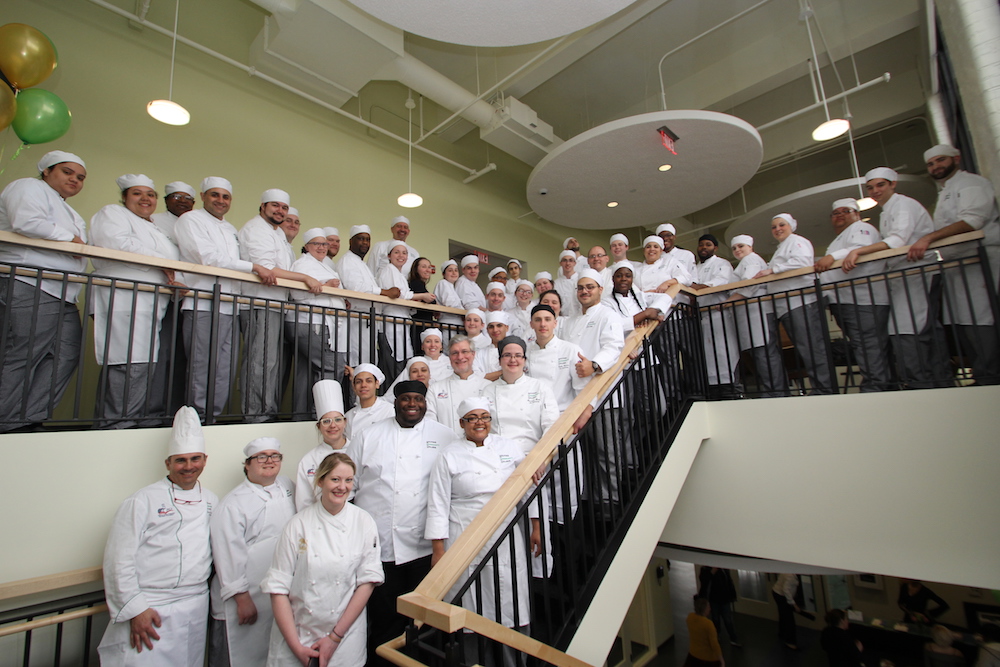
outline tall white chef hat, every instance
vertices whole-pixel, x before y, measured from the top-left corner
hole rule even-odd
[[[859,206],[856,199],[852,198],[844,198],[833,201],[831,211],[837,210],[839,208],[849,208],[859,212]]]
[[[299,216],[299,212],[297,208],[289,206],[288,213],[288,215],[293,215],[297,217]]]
[[[489,282],[485,291],[487,295],[496,288],[502,292],[505,292],[505,285],[502,283],[497,281]]]
[[[443,335],[441,330],[437,328],[430,328],[422,331],[419,335],[420,342],[423,343],[426,338],[430,336],[435,336],[443,341]]]
[[[316,227],[306,230],[302,238],[306,241],[310,241],[316,238],[322,238],[325,242],[327,234],[323,228]]]
[[[155,190],[155,185],[152,179],[143,174],[124,174],[116,179],[116,183],[120,192],[132,187],[139,186],[147,187]]]
[[[884,179],[893,182],[899,181],[897,172],[887,167],[877,167],[865,173],[864,180],[866,183],[875,179]]]
[[[486,314],[485,322],[487,325],[491,323],[498,323],[506,325],[509,327],[511,323],[509,314],[504,311],[491,311]]]
[[[948,144],[939,144],[927,150],[923,153],[924,161],[929,162],[932,158],[940,156],[952,157],[956,157],[960,155],[960,152],[952,146]]]
[[[361,225],[355,225],[350,228],[349,237],[352,238],[357,235],[363,233],[371,234],[370,226],[363,224]]]
[[[410,224],[410,220],[406,217],[401,215],[394,217],[390,226],[394,226],[399,223],[405,223],[408,225]]]
[[[317,421],[330,412],[344,413],[344,404],[341,386],[337,381],[330,379],[324,379],[317,382],[313,385],[313,396]],[[355,373],[359,372],[360,366],[355,369]]]
[[[547,271],[542,271],[537,273],[534,277],[534,282],[538,282],[539,280],[544,279],[552,280],[552,274]]]
[[[38,173],[42,173],[46,169],[62,162],[72,162],[80,165],[86,169],[86,166],[84,162],[79,156],[65,151],[55,150],[47,153],[43,155],[37,164]]]
[[[458,411],[459,416],[463,417],[473,410],[490,410],[490,402],[488,398],[481,396],[475,396],[464,399],[460,404]]]
[[[657,235],[664,232],[668,232],[672,234],[676,234],[676,229],[673,224],[668,223],[664,223],[659,225],[656,229],[656,233]]]
[[[196,410],[189,406],[182,406],[175,414],[171,436],[168,447],[168,457],[182,454],[201,453],[206,454],[205,441],[200,420]]]
[[[620,241],[628,245],[629,241],[628,237],[624,234],[620,233],[615,233],[617,234],[612,235],[609,241],[609,244],[618,241]]]
[[[491,280],[499,273],[505,273],[507,272],[505,267],[494,267],[488,274],[488,278]]]
[[[262,437],[250,441],[243,449],[245,459],[255,456],[263,451],[270,450],[274,450],[280,452],[281,444],[277,438],[269,437]]]
[[[189,195],[193,198],[196,197],[195,189],[190,185],[184,182],[176,181],[167,184],[164,189],[165,191],[165,197],[177,192],[181,192]]]
[[[224,178],[218,177],[205,177],[201,183],[201,193],[204,193],[211,189],[218,188],[225,190],[231,194],[234,192],[230,181]]]
[[[570,250],[562,250],[559,255],[559,261],[567,257],[575,260],[576,256],[576,253]]]
[[[355,367],[354,374],[356,377],[358,374],[366,372],[372,374],[379,383],[380,384],[384,383],[385,379],[385,375],[376,365],[368,363],[362,363]]]
[[[601,276],[598,272],[592,269],[588,268],[583,270],[578,273],[578,282],[583,279],[588,278],[594,280],[598,285],[603,287],[603,281]]]
[[[773,216],[772,220],[777,219],[781,219],[788,223],[791,228],[793,232],[797,229],[797,222],[794,217],[789,214],[785,213],[780,213],[774,216]]]
[[[469,254],[463,257],[461,261],[461,268],[474,264],[478,265],[479,261],[478,256]]]
[[[754,238],[750,235],[743,234],[734,236],[730,243],[730,247],[734,246],[738,244],[744,244],[753,247],[754,243]]]
[[[340,235],[339,229],[335,227],[324,227],[323,230],[325,236],[335,236],[339,237]]]
[[[290,195],[286,191],[275,188],[264,190],[261,196],[261,203],[263,204],[271,202],[282,203],[290,206]]]
[[[661,249],[665,247],[664,246],[663,239],[657,235],[651,235],[646,237],[643,241],[643,247],[651,243],[657,244]]]

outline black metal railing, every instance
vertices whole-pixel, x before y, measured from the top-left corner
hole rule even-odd
[[[782,279],[766,284],[768,294],[761,294],[763,284],[741,290],[751,297],[699,306],[707,368],[708,394],[711,398],[758,397],[876,391],[1000,383],[1000,313],[997,306],[996,280],[986,250],[977,241],[929,251],[923,260],[911,263],[902,256],[889,259],[886,265],[845,275],[813,274],[808,286],[784,287]]]
[[[12,665],[14,656],[20,654],[20,663],[26,667],[31,664],[44,664],[59,667],[65,659],[66,664],[87,666],[98,663],[97,648],[103,628],[103,623],[95,627],[95,616],[107,614],[104,608],[104,594],[102,590],[0,612],[0,645],[7,659]]]
[[[541,480],[526,496],[473,565],[471,576],[463,577],[444,599],[564,651],[589,607],[648,490],[696,393],[705,391],[697,314],[693,307],[681,304],[645,341],[640,353],[603,397],[579,435],[560,442],[556,455]],[[426,625],[419,629],[411,625],[405,653],[427,665],[515,665],[534,660],[507,645],[468,631],[449,634]],[[531,553],[531,520],[538,518],[543,555],[535,558]]]
[[[407,317],[382,315],[380,303],[351,298],[350,309],[311,305],[295,299],[286,300],[244,296],[222,291],[217,283],[212,291],[173,287],[165,283],[92,274],[76,274],[22,266],[0,264],[0,432],[46,428],[125,428],[168,425],[177,407],[192,404],[208,423],[314,419],[311,386],[317,379],[343,379],[344,364],[377,363],[389,378],[395,378],[413,349],[412,334],[428,324]],[[68,295],[73,288],[81,290],[80,309]],[[439,324],[446,336],[461,329],[457,325]],[[349,406],[353,394],[345,384],[345,398]]]

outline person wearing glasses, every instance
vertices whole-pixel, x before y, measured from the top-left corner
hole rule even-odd
[[[210,514],[218,504],[218,496],[201,486],[199,479],[208,458],[198,414],[194,408],[185,405],[176,413],[166,461],[166,477],[138,491],[124,501],[113,519],[104,555],[103,574],[110,621],[98,649],[101,664],[111,666],[132,665],[142,661],[150,664],[181,665],[201,664],[205,655],[212,555],[209,533]],[[151,650],[152,656],[137,656]]]
[[[176,239],[174,231],[177,220],[180,216],[192,210],[195,204],[196,194],[194,187],[182,181],[175,181],[166,185],[164,189],[165,193],[164,200],[166,211],[151,214],[151,219],[154,225],[176,245]]]
[[[485,396],[464,399],[458,409],[463,436],[442,449],[430,476],[425,535],[433,544],[432,562],[436,564],[515,470],[525,456],[523,446],[491,431],[491,406]],[[462,597],[460,605],[502,625],[527,633],[530,620],[527,551],[522,530],[514,530],[506,540],[514,539],[513,550],[506,541],[496,550],[496,557],[486,564],[479,577],[480,585],[473,585]],[[477,643],[475,634],[467,633],[464,638],[465,660],[469,664],[491,664],[492,654],[476,657]],[[510,521],[510,516],[469,566],[468,575],[472,574],[500,538],[500,534]],[[529,509],[532,526],[532,542],[537,544],[540,528],[538,516]],[[465,577],[442,599],[451,603]],[[503,664],[517,665],[514,655],[505,653]]]
[[[605,248],[601,246],[596,246],[590,249],[588,256],[589,267],[598,273],[601,277],[601,283],[602,287],[607,288],[610,286],[612,273],[609,267],[609,257]]]
[[[451,364],[452,374],[443,380],[432,382],[427,394],[427,417],[455,430],[455,435],[461,436],[462,430],[458,422],[458,408],[462,401],[473,396],[478,396],[489,383],[475,368],[476,348],[468,336],[456,335],[450,339],[448,346],[448,357]]]
[[[396,598],[414,590],[431,569],[431,542],[423,537],[426,518],[428,479],[440,448],[455,438],[451,429],[431,419],[426,419],[426,384],[416,380],[407,380],[394,386],[394,417],[375,423],[352,439],[345,451],[357,464],[354,504],[372,515],[378,528],[385,582],[372,595],[369,605],[369,666],[391,664],[375,654],[375,647],[402,635],[410,619],[396,612]]]
[[[295,374],[297,381],[301,375],[307,380],[302,385],[297,384],[293,404],[293,412],[306,414],[310,412],[308,387],[321,379],[340,379],[343,375],[347,357],[347,345],[348,319],[346,311],[347,305],[343,298],[325,293],[314,294],[303,290],[291,290],[291,300],[304,306],[318,306],[329,310],[315,313],[313,308],[288,311],[285,317],[285,337],[294,344],[299,358]],[[305,232],[306,242],[302,249],[302,256],[291,265],[290,271],[307,275],[315,279],[324,287],[340,288],[340,276],[325,260],[329,243],[322,228],[311,228]]]
[[[321,442],[314,448],[305,454],[298,464],[295,488],[295,509],[300,512],[316,501],[316,487],[314,483],[315,472],[324,458],[336,451],[343,450],[349,441],[345,434],[347,423],[345,415],[342,389],[339,383],[331,379],[324,379],[314,384],[312,389],[313,399],[317,419],[316,426]]]
[[[255,667],[264,667],[273,617],[269,596],[260,590],[260,583],[270,566],[276,544],[285,526],[295,513],[293,482],[280,474],[282,463],[281,444],[276,438],[264,437],[253,440],[244,447],[244,471],[246,479],[225,496],[213,513],[210,524],[215,575],[210,586],[213,618],[210,645],[210,664]]]

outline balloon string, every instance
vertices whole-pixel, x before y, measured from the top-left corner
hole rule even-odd
[[[12,157],[10,161],[11,162],[15,161],[19,156],[24,149],[29,147],[29,144],[21,143],[21,144],[16,151]],[[5,150],[6,146],[0,147],[0,160],[2,160],[3,154]],[[0,170],[0,176],[4,173],[6,168],[5,164]]]

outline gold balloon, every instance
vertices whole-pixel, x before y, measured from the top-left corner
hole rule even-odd
[[[14,118],[16,113],[16,102],[14,94],[6,84],[0,82],[0,131],[6,129],[10,124]]]
[[[57,64],[57,57],[54,45],[42,32],[25,24],[11,23],[0,27],[0,70],[15,89],[23,89],[37,85],[50,76]]]

